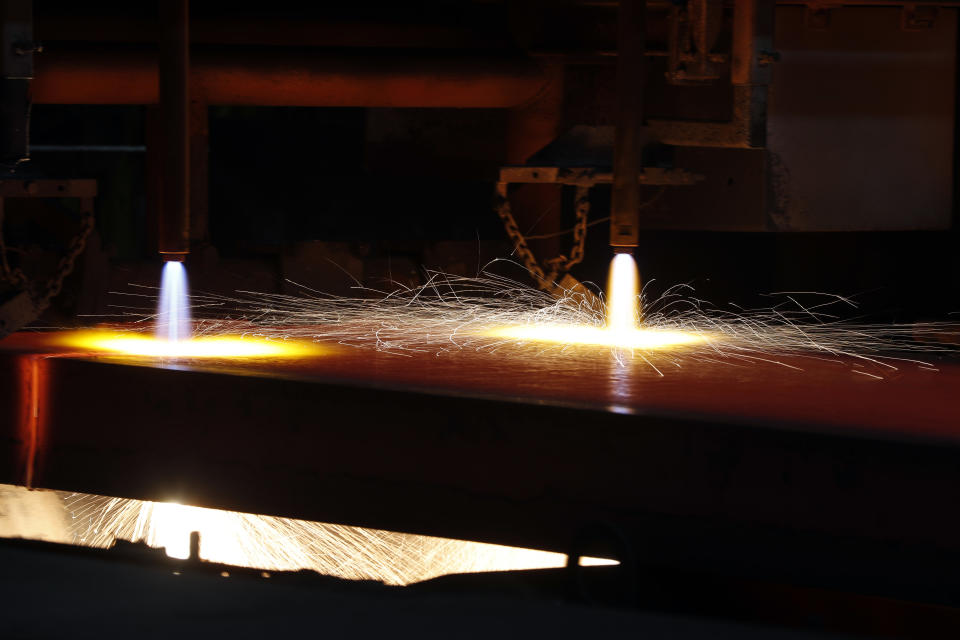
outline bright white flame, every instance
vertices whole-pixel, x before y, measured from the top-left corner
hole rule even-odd
[[[182,262],[168,261],[163,266],[160,295],[157,313],[156,326],[156,339],[171,342],[187,340],[191,337],[192,331],[186,271]]]
[[[607,326],[610,330],[617,332],[636,329],[638,321],[639,293],[639,279],[637,266],[632,256],[628,253],[619,253],[614,258],[611,264],[608,283]]]

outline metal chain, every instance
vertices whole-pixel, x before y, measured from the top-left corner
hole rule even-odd
[[[32,296],[34,304],[38,314],[47,308],[54,297],[60,293],[65,279],[73,270],[76,258],[83,252],[86,246],[86,242],[94,227],[94,216],[92,210],[86,210],[82,212],[80,228],[69,244],[67,251],[60,259],[56,273],[39,292],[35,292]]]
[[[10,284],[15,288],[20,289],[26,288],[27,284],[27,279],[22,270],[18,268],[12,269],[9,265],[7,254],[7,247],[5,241],[3,230],[4,214],[4,203],[0,199],[0,279]]]
[[[576,222],[574,228],[574,241],[569,258],[561,254],[556,258],[547,261],[547,263],[556,274],[566,273],[571,268],[583,260],[587,229],[587,221],[590,209],[589,194],[589,187],[578,185],[576,189],[575,203],[576,209]]]
[[[528,270],[538,282],[538,286],[543,287],[547,282],[546,276],[528,245],[513,216],[507,193],[508,182],[498,182],[496,187],[495,204],[495,210],[502,221],[508,236],[513,243],[515,252]]]
[[[513,216],[507,193],[508,182],[497,182],[495,199],[495,210],[502,221],[508,236],[514,244],[514,251],[531,274],[538,282],[538,287],[549,292],[557,289],[557,279],[583,260],[587,229],[587,223],[590,207],[588,186],[577,185],[576,194],[576,212],[577,220],[574,229],[574,243],[569,257],[562,254],[545,262],[549,272],[545,271],[540,265],[519,228]]]

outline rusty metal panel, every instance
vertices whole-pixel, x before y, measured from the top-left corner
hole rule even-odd
[[[199,51],[192,59],[190,94],[202,102],[219,105],[400,107],[455,107],[500,108],[520,106],[539,96],[557,71],[528,58],[466,57],[389,56],[345,58],[321,52],[309,51],[292,53],[263,50]],[[35,104],[155,104],[158,100],[158,63],[155,49],[76,50],[51,46],[38,61],[32,88]]]
[[[24,198],[31,197],[54,198],[64,197],[75,198],[94,198],[97,194],[97,181],[92,179],[66,179],[62,180],[50,179],[0,179],[0,198]]]
[[[24,485],[29,485],[31,480],[31,466],[34,453],[34,424],[32,420],[35,396],[33,392],[36,387],[36,370],[37,358],[26,354],[6,353],[0,352],[0,483]]]
[[[829,24],[820,31],[805,25],[803,7],[778,7],[775,44],[782,56],[775,66],[769,114],[769,140],[772,195],[769,206],[771,227],[778,230],[813,231],[944,229],[949,227],[952,213],[956,21],[955,11],[940,11],[932,27],[918,32],[901,29],[901,8],[839,8],[830,11]]]

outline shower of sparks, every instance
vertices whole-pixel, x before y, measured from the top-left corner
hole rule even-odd
[[[0,536],[21,536],[93,547],[109,547],[117,539],[141,541],[155,548],[164,548],[169,557],[188,558],[190,532],[200,532],[200,556],[202,560],[271,571],[306,569],[347,579],[375,580],[394,585],[405,585],[453,573],[563,567],[567,557],[559,553],[275,517],[187,506],[64,492],[35,491],[0,484]],[[598,558],[582,558],[583,565],[609,565],[617,562]]]
[[[571,364],[582,358],[595,358],[605,350],[623,366],[635,361],[660,376],[673,367],[687,367],[703,361],[737,364],[770,363],[796,369],[796,356],[848,364],[864,374],[880,378],[904,365],[933,368],[932,361],[943,355],[957,355],[957,326],[943,323],[871,324],[839,320],[838,312],[848,313],[857,306],[850,298],[813,292],[787,292],[771,295],[777,303],[763,309],[721,308],[697,298],[691,285],[675,285],[654,299],[641,291],[631,308],[643,309],[643,326],[616,336],[607,321],[612,304],[572,290],[557,298],[517,281],[486,271],[475,279],[426,270],[426,283],[413,289],[394,283],[392,292],[358,288],[361,297],[334,297],[301,285],[302,296],[240,291],[231,296],[204,294],[191,296],[195,334],[203,339],[229,334],[274,341],[293,340],[338,344],[398,354],[421,352],[440,354],[468,350],[495,352],[508,367],[511,358],[558,357]],[[155,317],[133,304],[122,309],[124,335],[135,336],[150,328]],[[153,293],[121,295],[153,299]]]
[[[133,332],[121,332],[102,330],[88,330],[67,333],[59,340],[62,346],[94,352],[102,352],[154,358],[271,358],[312,356],[322,354],[322,349],[313,342],[296,340],[268,339],[263,337],[220,335],[199,337],[188,340],[174,341],[153,338],[149,334]]]
[[[163,268],[155,329],[156,337],[158,342],[176,343],[187,340],[192,336],[192,331],[189,298],[186,271],[182,262],[172,261],[165,261]]]
[[[639,327],[640,312],[639,277],[636,264],[631,254],[621,253],[615,256],[611,264],[608,284],[604,326],[594,326],[579,324],[543,324],[509,325],[490,329],[486,334],[492,337],[514,339],[524,341],[554,343],[566,345],[600,346],[643,351],[664,349],[709,341],[709,335],[701,332]]]

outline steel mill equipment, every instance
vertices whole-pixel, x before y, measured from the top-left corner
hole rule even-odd
[[[152,632],[186,636],[272,633],[278,628],[343,635],[528,636],[798,637],[957,637],[960,627],[960,453],[960,252],[958,248],[958,7],[952,2],[756,0],[358,0],[353,3],[6,0],[0,5],[0,570],[3,638]]]

